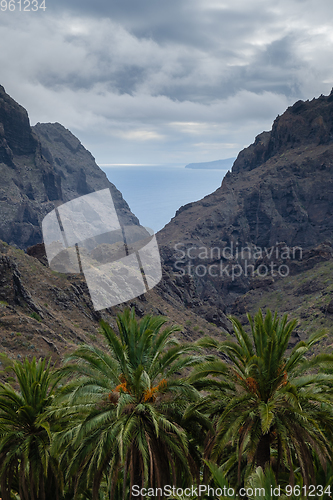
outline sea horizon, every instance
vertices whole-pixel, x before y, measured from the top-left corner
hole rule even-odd
[[[122,194],[131,210],[143,226],[149,227],[156,232],[160,230],[174,217],[177,210],[186,204],[200,200],[220,187],[223,179],[229,169],[193,169],[185,168],[185,164],[100,164],[100,168],[105,172],[108,178]]]

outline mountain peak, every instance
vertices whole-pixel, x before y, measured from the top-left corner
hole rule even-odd
[[[239,277],[228,274],[232,265],[245,265],[238,257],[237,252],[244,248],[274,249],[282,247],[295,248],[308,252],[322,243],[333,241],[333,93],[329,96],[322,96],[311,101],[298,101],[275,119],[271,131],[263,132],[256,137],[254,143],[239,153],[231,171],[224,177],[221,187],[200,201],[194,202],[179,210],[174,218],[157,235],[165,265],[180,283],[191,277],[194,285],[192,294],[197,300],[223,311],[251,288],[251,277],[245,276],[243,271]],[[259,263],[253,259],[247,263],[257,268]],[[224,249],[232,249],[231,254],[224,258]],[[275,281],[270,274],[267,279]]]
[[[311,101],[304,101],[300,100],[296,102],[286,110],[283,114],[275,119],[271,131],[262,133],[257,136],[254,143],[240,152],[233,166],[233,172],[248,171],[258,167],[274,156],[283,154],[289,151],[298,151],[300,154],[305,148],[314,147],[321,145],[330,145],[333,141],[333,92],[328,96],[321,96]]]
[[[0,196],[1,219],[0,224],[0,239],[24,249],[42,241],[41,223],[46,214],[62,203],[97,190],[109,188],[120,218],[127,224],[139,224],[138,220],[131,212],[121,194],[107,178],[104,172],[97,166],[93,157],[73,134],[59,123],[38,124],[31,128],[27,111],[6,93],[4,88],[0,85],[0,173],[1,177]]]

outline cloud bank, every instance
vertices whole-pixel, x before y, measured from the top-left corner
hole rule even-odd
[[[32,123],[58,121],[75,133],[100,163],[186,163],[212,160],[234,156],[260,132],[269,129],[275,117],[298,99],[307,99],[329,93],[333,85],[333,71],[331,63],[333,46],[331,23],[333,8],[332,0],[293,0],[289,1],[245,0],[169,0],[163,3],[156,0],[94,1],[71,0],[70,4],[61,0],[46,0],[46,12],[1,12],[0,23],[1,42],[0,61],[1,75],[0,82],[9,94],[27,108]]]

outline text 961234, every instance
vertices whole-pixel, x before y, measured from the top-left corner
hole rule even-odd
[[[41,1],[35,0],[0,0],[0,10],[4,12],[5,11],[9,11],[14,12],[12,11],[29,12],[35,12],[39,10],[45,11],[46,7],[45,0]]]

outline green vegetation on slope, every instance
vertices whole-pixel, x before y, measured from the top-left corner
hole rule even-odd
[[[332,473],[333,375],[333,354],[327,351],[318,353],[324,333],[317,333],[288,350],[288,344],[297,322],[259,311],[253,318],[248,316],[252,331],[247,333],[238,319],[232,318],[234,333],[230,339],[221,341],[207,337],[184,345],[173,336],[178,328],[165,325],[165,317],[147,315],[137,321],[133,310],[126,310],[117,316],[117,330],[102,321],[101,328],[106,344],[104,348],[83,344],[56,370],[41,360],[15,362],[12,367],[14,380],[0,385],[0,483],[2,500],[39,500],[51,498],[61,500],[115,500],[152,497],[165,499],[164,485],[176,487],[173,498],[194,498],[235,498],[306,498],[309,485],[318,485],[313,498],[329,498]],[[214,488],[214,494],[198,494],[194,489],[201,484]],[[273,496],[268,484],[282,487],[280,493]],[[300,487],[288,495],[287,485]],[[261,494],[253,495],[254,487],[262,488]]]

